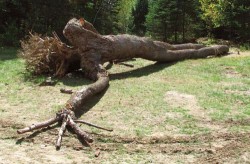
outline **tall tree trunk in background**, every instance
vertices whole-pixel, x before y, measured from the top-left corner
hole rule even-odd
[[[182,11],[182,42],[186,41],[185,40],[185,24],[186,18],[185,17],[186,13],[186,9],[185,2],[183,2],[182,6],[183,4]]]

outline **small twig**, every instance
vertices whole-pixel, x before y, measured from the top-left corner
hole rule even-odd
[[[61,146],[62,138],[62,137],[65,132],[68,119],[68,118],[67,114],[65,117],[67,118],[64,118],[60,129],[58,134],[58,138],[56,144],[56,149],[59,150]]]
[[[72,90],[68,89],[61,88],[60,91],[61,93],[72,94],[74,92]]]
[[[55,38],[59,41],[62,42],[61,39],[60,39],[55,31],[52,32],[52,33]]]
[[[80,128],[74,121],[70,116],[67,117],[69,118],[68,125],[70,125],[74,131],[79,137],[83,139],[87,142],[92,143],[93,141],[92,137],[88,134],[80,129]]]
[[[60,116],[56,116],[55,118],[50,119],[46,121],[31,125],[32,126],[26,127],[22,129],[17,130],[18,135],[19,134],[21,134],[34,130],[39,129],[45,127],[46,127],[59,121],[61,118]]]
[[[82,123],[87,125],[90,126],[100,129],[108,131],[111,131],[109,132],[113,131],[113,129],[109,129],[101,127],[97,125],[87,122],[83,120],[75,120],[76,123]]]

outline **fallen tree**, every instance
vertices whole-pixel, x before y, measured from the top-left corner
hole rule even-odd
[[[42,128],[58,122],[61,122],[61,129],[59,130],[58,139],[55,146],[59,149],[61,145],[62,136],[67,126],[71,127],[78,136],[88,143],[93,142],[91,136],[84,131],[80,129],[76,123],[83,123],[110,131],[112,131],[77,119],[75,115],[75,112],[80,109],[88,99],[98,93],[102,92],[109,84],[109,75],[102,64],[109,62],[114,62],[125,61],[134,58],[141,58],[154,61],[163,62],[172,62],[186,59],[205,58],[209,56],[218,56],[226,54],[229,50],[228,46],[220,45],[208,47],[198,44],[190,44],[172,45],[158,41],[154,41],[148,38],[144,38],[130,35],[100,35],[91,24],[83,19],[71,19],[65,27],[63,32],[65,37],[69,40],[73,47],[67,45],[61,42],[55,33],[53,37],[46,37],[42,38],[37,35],[31,35],[28,41],[22,42],[22,49],[21,56],[26,59],[28,69],[30,69],[37,74],[46,73],[52,73],[56,76],[63,76],[67,73],[81,68],[86,77],[95,81],[94,83],[87,86],[78,91],[74,92],[63,108],[57,113],[55,117],[44,122],[38,123],[17,131],[20,134]]]

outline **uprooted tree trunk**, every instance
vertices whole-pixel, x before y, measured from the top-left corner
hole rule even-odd
[[[67,24],[63,32],[65,36],[71,43],[75,47],[71,47],[61,42],[59,38],[54,35],[54,37],[47,37],[43,39],[36,35],[32,35],[29,41],[22,44],[23,50],[21,56],[25,58],[28,66],[32,68],[35,73],[53,73],[57,76],[62,76],[73,70],[81,68],[87,77],[96,81],[93,83],[72,94],[71,98],[67,102],[63,109],[58,112],[55,117],[47,121],[31,125],[31,126],[17,131],[19,134],[45,127],[58,122],[61,122],[61,129],[59,130],[58,139],[55,146],[60,149],[62,137],[67,125],[72,128],[77,135],[88,143],[93,141],[90,135],[80,129],[76,123],[83,123],[101,128],[92,124],[77,120],[75,116],[75,112],[81,109],[85,102],[92,96],[104,90],[109,84],[109,76],[103,65],[106,62],[122,61],[134,58],[141,58],[154,61],[165,62],[172,62],[186,59],[205,58],[209,56],[217,56],[226,54],[230,49],[226,46],[221,45],[208,47],[198,44],[191,44],[171,45],[163,42],[150,40],[152,39],[128,35],[108,35],[104,36],[99,34],[91,24],[82,19],[72,19]]]

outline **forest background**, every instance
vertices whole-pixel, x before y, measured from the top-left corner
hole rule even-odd
[[[141,36],[145,36],[172,43],[195,42],[197,38],[206,37],[214,39],[222,39],[231,41],[238,44],[244,45],[245,48],[249,49],[250,35],[250,0],[52,0],[0,0],[0,46],[19,46],[19,41],[27,36],[30,31],[45,35],[50,35],[54,31],[65,41],[62,34],[63,29],[69,19],[73,17],[79,18],[83,17],[95,26],[101,34],[121,34],[126,33]]]

